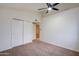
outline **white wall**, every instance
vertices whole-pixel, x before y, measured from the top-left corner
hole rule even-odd
[[[22,10],[24,11],[15,9],[7,8],[0,8],[0,51],[2,51],[7,49],[12,48],[11,44],[12,46],[11,41],[11,24],[12,18],[18,18],[26,21],[24,21],[24,43],[31,42],[33,38],[34,33],[33,24],[29,22],[28,22],[25,20],[31,21],[35,20],[36,19],[40,20],[38,19],[40,19],[40,15],[34,12],[26,10],[27,11]]]
[[[51,15],[44,17],[42,21],[41,22],[41,40],[49,43],[54,44],[58,46],[59,46],[69,49],[77,51],[79,51],[79,32],[78,27],[79,29],[79,7],[78,7],[76,8],[75,8],[65,11],[62,12],[54,15]]]

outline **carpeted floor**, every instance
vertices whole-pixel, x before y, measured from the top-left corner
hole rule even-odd
[[[53,45],[43,42],[39,41],[36,41],[34,42],[20,46],[13,48],[3,52],[0,52],[0,55],[6,56],[4,55],[9,56],[79,56],[79,53],[74,51],[63,48]]]

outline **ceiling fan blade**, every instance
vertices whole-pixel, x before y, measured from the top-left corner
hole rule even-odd
[[[39,8],[41,9],[37,9],[39,10],[48,9],[46,8]]]
[[[54,8],[51,9],[58,11],[60,9]]]
[[[47,7],[49,6],[49,3],[46,3]]]
[[[52,7],[51,3],[47,3],[45,4],[49,7]]]
[[[59,4],[60,3],[54,3],[53,6],[55,6]]]
[[[48,10],[45,12],[48,13]]]

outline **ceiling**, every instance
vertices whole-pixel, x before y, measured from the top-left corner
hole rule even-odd
[[[46,10],[40,10],[42,11],[37,10],[40,8],[44,8],[47,7],[45,3],[0,3],[0,7],[4,7],[13,8],[27,10],[28,9],[29,10],[40,13],[41,15],[45,15],[46,14]],[[55,11],[53,10],[48,13],[49,14],[53,14],[66,10],[77,7],[79,7],[79,3],[61,3],[55,7],[59,9],[59,11]]]

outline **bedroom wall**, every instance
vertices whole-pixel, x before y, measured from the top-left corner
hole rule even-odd
[[[6,8],[2,7],[0,7],[0,51],[6,50],[10,48],[12,48],[11,37],[11,24],[12,18],[16,18],[24,20],[24,43],[22,44],[28,43],[32,41],[33,38],[34,40],[34,28],[32,23],[30,23],[36,19],[39,20],[40,19],[40,15],[37,13],[27,10],[22,10],[9,8],[4,7]],[[29,21],[30,21],[30,22],[29,23]]]
[[[79,7],[78,7],[76,8],[75,8],[61,12],[54,15],[50,15],[45,17],[41,20],[41,40],[55,45],[69,49],[74,50],[79,52]]]

